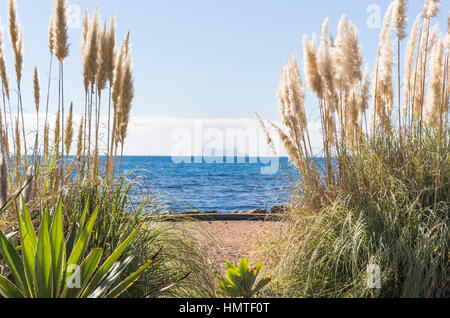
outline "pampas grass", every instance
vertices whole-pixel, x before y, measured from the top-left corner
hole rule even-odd
[[[40,104],[40,93],[39,74],[37,69],[35,66],[33,76],[34,102],[35,108],[37,113],[39,112]]]
[[[438,0],[425,0],[424,3],[423,16],[426,18],[432,18],[436,16],[440,9],[440,1]]]
[[[44,127],[44,135],[43,148],[44,160],[47,160],[49,156],[49,126],[47,122]]]
[[[407,4],[407,0],[396,0],[396,8],[394,14],[394,25],[397,35],[397,67],[398,65],[397,72],[398,104],[399,105],[398,110],[399,125],[400,135],[401,137],[402,126],[402,122],[401,117],[402,107],[400,107],[401,103],[401,65],[400,61],[401,51],[401,41],[405,39],[407,35],[406,30],[407,17],[406,16]]]
[[[395,27],[399,41],[401,41],[406,38],[407,34],[405,30],[406,28],[407,19],[406,15],[407,5],[407,0],[396,0],[396,6],[394,16],[393,18],[394,20]]]
[[[394,80],[394,68],[395,64],[394,45],[392,35],[394,24],[393,16],[396,5],[394,1],[388,8],[387,12],[384,19],[382,28],[379,39],[378,55],[376,63],[377,66],[376,71],[373,76],[375,79],[376,84],[373,95],[374,97],[374,110],[372,114],[372,131],[374,131],[381,125],[385,125],[387,124],[392,113],[394,101],[394,90],[393,86]]]
[[[449,48],[450,16],[447,34],[440,34],[437,27],[431,27],[431,20],[439,13],[439,1],[425,0],[424,10],[414,21],[406,47],[404,72],[402,77],[400,65],[401,44],[406,38],[406,15],[407,1],[396,0],[390,5],[384,18],[371,82],[368,64],[362,72],[363,61],[356,27],[343,16],[339,22],[335,42],[329,34],[328,17],[323,23],[319,48],[316,54],[315,38],[311,41],[305,36],[303,40],[303,66],[307,88],[318,97],[320,107],[325,163],[318,162],[307,143],[308,129],[303,107],[303,98],[305,94],[294,55],[288,57],[286,65],[282,67],[280,84],[276,91],[282,126],[269,122],[281,139],[290,161],[300,175],[293,183],[287,231],[269,249],[270,254],[277,256],[273,270],[282,296],[309,297],[448,297],[449,222],[448,218],[450,174],[449,126]],[[382,290],[370,290],[365,283],[367,264],[378,264],[382,269]],[[264,122],[257,116],[271,146],[272,139]],[[367,127],[367,112],[371,113],[371,127]],[[397,51],[395,47],[394,33],[397,37]],[[396,63],[398,78],[394,80]]]
[[[65,58],[69,55],[68,33],[67,10],[67,0],[55,0],[54,15],[52,19],[53,23],[53,32],[51,32],[53,36],[49,39],[52,40],[53,38],[54,46],[54,50],[50,50],[53,52],[60,62],[63,62]]]
[[[65,128],[64,141],[66,154],[67,158],[69,155],[73,139],[73,103],[71,103],[69,113],[69,117],[68,115],[67,120]]]
[[[110,63],[109,58],[110,58],[109,53],[109,39],[107,27],[107,22],[105,21],[101,32],[99,35],[99,47],[97,61],[98,65],[97,78],[98,94],[101,95],[101,91],[105,88],[108,78],[109,67]]]
[[[444,104],[443,100],[446,98],[442,95],[444,84],[444,65],[443,61],[444,45],[443,37],[441,36],[438,42],[434,44],[432,52],[430,70],[431,74],[431,78],[430,87],[428,91],[426,108],[425,113],[425,121],[430,124],[436,124],[436,126],[441,126],[439,120],[443,120],[441,115],[444,110]]]
[[[128,55],[124,65],[124,69],[121,86],[120,105],[120,118],[118,138],[119,142],[123,145],[127,136],[130,112],[132,105],[132,101],[134,96],[133,77],[132,64],[130,56]]]
[[[132,69],[132,64],[131,59],[128,54],[127,56],[124,67],[121,86],[120,105],[120,114],[117,127],[117,140],[121,145],[120,159],[119,170],[119,176],[121,171],[123,152],[124,145],[126,137],[127,137],[129,121],[131,106],[132,108],[132,102],[134,95],[134,91]]]
[[[308,42],[308,37],[304,34],[303,43],[304,53],[303,51],[304,58],[303,62],[304,66],[304,71],[306,82],[307,87],[317,94],[318,96],[322,96],[323,86],[323,80],[320,75],[319,70],[316,49],[315,51],[316,43],[316,36],[314,33],[311,42]]]
[[[4,53],[3,38],[3,32],[1,28],[0,29],[0,76],[2,84],[2,91],[6,96],[8,100],[9,98],[9,79],[6,65]],[[0,26],[1,24],[1,19],[0,21]]]
[[[51,206],[61,199],[64,205],[79,211],[77,194],[89,189],[92,205],[104,204],[94,200],[101,197],[109,203],[117,199],[128,200],[129,193],[124,191],[123,185],[128,182],[126,178],[113,178],[113,165],[104,166],[100,158],[100,136],[98,132],[100,124],[100,110],[101,92],[106,89],[107,82],[112,86],[114,78],[119,78],[117,96],[117,104],[112,113],[112,118],[121,118],[116,126],[104,137],[110,141],[114,135],[122,150],[127,136],[128,123],[134,95],[133,88],[133,74],[128,35],[124,41],[122,59],[119,69],[115,65],[116,54],[115,41],[115,18],[111,18],[111,26],[99,30],[99,19],[98,6],[90,21],[85,18],[82,42],[82,57],[81,66],[84,78],[87,82],[84,92],[86,101],[84,109],[71,102],[67,116],[65,116],[64,85],[64,64],[70,62],[68,30],[66,11],[67,1],[55,0],[48,30],[50,60],[43,134],[40,133],[41,89],[38,68],[34,68],[32,78],[28,79],[32,87],[31,99],[25,103],[34,104],[36,119],[36,127],[27,131],[28,135],[34,134],[35,146],[27,153],[25,141],[26,131],[21,117],[22,105],[20,88],[22,79],[23,35],[17,19],[17,11],[14,0],[9,1],[9,15],[10,35],[13,45],[14,63],[17,79],[17,117],[10,112],[8,118],[15,123],[10,125],[11,136],[6,137],[7,128],[0,117],[0,145],[2,153],[0,157],[0,203],[2,207],[12,199],[17,199],[21,195],[32,213],[38,205]],[[0,114],[6,114],[6,108],[9,104],[9,80],[2,43],[0,40],[0,73],[3,97],[0,101]],[[58,90],[57,113],[53,116],[49,114],[51,90],[53,85],[52,76],[53,55],[59,61]],[[113,217],[118,227],[135,226],[134,217],[128,211],[134,210],[135,206],[126,210],[124,204],[117,215]],[[15,231],[13,207],[4,212],[1,219],[2,230]],[[122,232],[113,232],[95,233],[100,243],[107,236],[117,243],[121,242]],[[78,120],[77,114],[81,114],[76,139],[76,150],[73,146],[75,130],[74,120]],[[110,154],[108,149],[106,162],[117,162],[117,150]],[[72,214],[67,218],[74,224],[80,224],[81,214]],[[14,152],[10,157],[8,144],[11,140],[14,147]],[[147,220],[141,215],[138,224]],[[92,124],[95,124],[95,135],[92,134]],[[70,228],[66,228],[64,234],[68,236]],[[35,215],[35,221],[39,222],[39,215]],[[112,100],[111,91],[107,99]],[[96,145],[91,150],[91,143]],[[142,202],[149,202],[146,197]],[[118,69],[121,75],[116,76]]]
[[[21,86],[23,66],[23,29],[20,27],[18,18],[17,7],[15,0],[9,0],[8,5],[8,17],[9,31],[11,43],[13,49],[14,57],[14,64],[16,76],[16,81],[18,94],[17,107],[17,117],[21,116],[22,124],[21,122],[23,137],[24,149],[25,155],[27,151],[25,128],[25,123],[23,113],[22,101],[21,94]]]
[[[81,160],[83,152],[84,140],[84,130],[83,126],[84,122],[84,118],[82,115],[80,122],[78,130],[77,147],[77,153],[76,151],[77,157],[80,161]]]
[[[54,146],[56,150],[56,152],[57,154],[59,150],[59,146],[61,139],[61,120],[60,109],[58,108],[56,115],[54,133]]]
[[[58,105],[61,110],[62,118],[61,123],[62,127],[61,131],[62,135],[61,140],[63,141],[62,146],[62,154],[64,154],[65,139],[64,136],[65,131],[64,127],[65,119],[64,90],[64,61],[69,54],[68,33],[67,0],[55,0],[54,3],[53,14],[53,18],[51,18],[51,23],[53,23],[53,36],[48,39],[54,41],[53,48],[54,55],[56,56],[60,64],[59,71],[59,100]],[[61,165],[61,169],[64,169],[63,165],[64,163],[62,160]]]
[[[17,6],[15,0],[9,0],[8,5],[8,12],[9,32],[15,60],[15,66],[17,86],[20,87],[22,76],[23,52],[23,31],[20,27],[17,15]]]
[[[23,71],[23,31],[19,24],[15,1],[9,0],[9,28],[14,57],[14,64],[17,81],[17,117],[9,111],[11,136],[6,137],[7,127],[3,125],[2,114],[6,114],[6,108],[9,104],[9,80],[3,48],[2,38],[0,33],[0,74],[2,85],[2,94],[0,114],[0,205],[2,209],[9,200],[15,201],[16,205],[1,213],[1,230],[7,233],[17,231],[13,208],[20,210],[17,200],[21,195],[34,218],[32,226],[39,223],[40,218],[38,205],[45,209],[51,209],[60,199],[66,211],[66,225],[61,234],[69,238],[71,229],[80,226],[88,216],[79,213],[86,204],[91,203],[86,213],[90,214],[97,206],[99,212],[93,235],[96,239],[87,249],[104,246],[103,261],[107,260],[113,251],[123,243],[123,238],[135,231],[140,231],[132,243],[124,253],[124,257],[137,256],[128,267],[133,272],[148,260],[149,253],[155,250],[149,243],[174,244],[165,250],[174,251],[185,243],[184,239],[177,240],[177,245],[158,232],[149,228],[151,224],[147,217],[156,210],[157,202],[147,194],[137,205],[130,196],[133,183],[126,178],[114,178],[113,163],[117,161],[117,149],[120,145],[120,161],[127,134],[130,114],[133,103],[133,73],[129,33],[123,42],[120,54],[116,54],[115,41],[115,19],[113,15],[109,26],[100,21],[98,5],[89,21],[89,13],[85,11],[81,44],[82,57],[81,66],[83,77],[85,101],[84,110],[71,103],[67,118],[65,117],[64,84],[64,64],[70,62],[67,16],[67,0],[55,0],[48,29],[48,42],[50,57],[44,130],[43,137],[39,133],[39,118],[41,107],[41,91],[38,69],[34,69],[33,78],[25,79],[34,85],[30,100],[25,101],[27,105],[34,103],[36,114],[36,130],[27,130],[28,135],[35,134],[36,145],[29,154],[26,149],[23,116],[21,92],[22,75],[29,74]],[[168,285],[186,275],[189,267],[199,271],[199,275],[191,275],[198,278],[206,277],[203,264],[191,253],[197,250],[192,246],[188,265],[175,266],[172,256],[161,256],[152,272],[148,272],[140,282],[145,288],[130,290],[139,296]],[[114,106],[108,118],[106,166],[100,159],[100,112],[101,100],[109,82],[109,104]],[[50,94],[52,86],[52,69],[53,55],[59,61],[58,88],[57,114],[49,119]],[[74,122],[77,113],[81,115],[74,158],[70,157],[74,136]],[[14,156],[9,155],[8,144],[12,140],[14,147]],[[204,292],[204,286],[195,286],[197,292]],[[110,125],[110,117],[115,119],[117,124]],[[147,223],[149,227],[137,228]],[[112,91],[115,85],[113,104]],[[95,124],[95,135],[91,132]]]
[[[12,175],[8,179],[8,188],[13,192],[19,190],[27,179],[26,172],[31,166],[27,159],[32,155],[34,164],[34,186],[39,182],[39,196],[54,197],[64,186],[62,180],[80,177],[79,182],[84,182],[81,177],[86,176],[96,184],[104,183],[112,186],[116,159],[119,145],[121,156],[127,135],[128,123],[134,95],[133,88],[133,74],[130,50],[130,34],[123,40],[120,50],[116,53],[115,16],[110,19],[109,26],[106,21],[101,24],[98,5],[90,18],[86,9],[83,19],[83,29],[81,43],[82,59],[81,63],[85,87],[86,100],[84,109],[77,109],[72,102],[67,117],[65,113],[64,88],[64,63],[69,59],[70,47],[68,33],[67,0],[54,0],[48,30],[48,44],[50,56],[48,83],[43,134],[40,135],[41,88],[38,69],[34,67],[32,82],[33,91],[32,95],[36,116],[35,144],[32,151],[27,152],[25,127],[23,117],[21,86],[23,62],[23,30],[19,23],[16,1],[8,0],[8,25],[13,54],[17,88],[17,116],[13,116],[9,108],[9,117],[6,110],[10,103],[10,85],[3,43],[2,33],[0,33],[0,75],[2,86],[2,107],[0,119],[0,143],[3,161]],[[109,82],[109,101],[108,132],[105,140],[107,160],[104,168],[105,178],[100,175],[102,168],[100,160],[99,135],[102,92],[106,90]],[[49,123],[49,113],[53,55],[59,61],[58,88],[58,105],[53,123]],[[74,123],[77,111],[82,114],[76,142],[76,160],[70,161],[70,155],[73,149]],[[11,140],[14,147],[13,161],[9,155],[9,144]],[[32,190],[30,200],[36,200],[37,192]],[[49,141],[53,133],[53,142]],[[111,124],[112,119],[117,124]]]
[[[19,127],[19,122],[16,118],[15,127],[15,140],[14,138],[15,144],[15,158],[14,158],[17,163],[16,164],[17,168],[20,169],[22,151],[21,153],[21,139]]]
[[[89,81],[91,87],[95,85],[98,68],[98,46],[99,20],[98,5],[95,10],[89,25],[84,46],[82,46],[83,52],[83,72]]]
[[[402,115],[406,117],[410,114],[410,109],[412,102],[413,98],[414,76],[414,59],[416,51],[418,36],[419,25],[421,16],[417,15],[412,27],[409,39],[408,39],[406,48],[405,69],[403,78],[405,87],[404,90],[404,104],[403,111]]]

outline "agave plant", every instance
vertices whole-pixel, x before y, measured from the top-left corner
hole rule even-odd
[[[254,296],[271,282],[272,278],[270,275],[265,277],[256,284],[256,280],[258,275],[264,266],[264,264],[259,264],[252,268],[250,266],[249,257],[241,259],[237,267],[230,262],[226,261],[226,277],[222,277],[216,278],[219,280],[218,289],[219,293],[225,296],[235,298],[239,297],[250,298]]]
[[[11,280],[0,275],[0,296],[7,298],[116,298],[125,292],[151,264],[157,255],[143,265],[134,272],[123,278],[124,271],[134,258],[135,253],[123,259],[123,255],[142,226],[140,225],[118,246],[104,262],[100,264],[104,249],[98,246],[88,253],[88,248],[98,213],[98,207],[88,220],[88,203],[84,208],[79,226],[73,226],[67,239],[65,239],[63,229],[63,208],[60,200],[52,216],[47,208],[40,211],[41,221],[38,235],[36,235],[29,212],[23,199],[21,212],[16,207],[21,246],[17,249],[9,242],[10,238],[0,231],[0,251],[4,262],[11,274]]]

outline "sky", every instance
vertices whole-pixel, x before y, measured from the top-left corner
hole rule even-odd
[[[257,129],[254,112],[258,112],[264,119],[275,120],[279,119],[275,89],[279,81],[279,70],[287,55],[297,51],[301,61],[303,34],[320,33],[323,18],[330,17],[330,32],[336,36],[337,23],[343,13],[358,27],[365,62],[373,69],[380,25],[385,11],[390,2],[386,0],[210,0],[98,0],[69,0],[71,53],[65,64],[66,102],[73,101],[76,113],[81,114],[84,107],[84,97],[81,70],[79,46],[81,35],[81,19],[84,8],[88,8],[91,14],[98,2],[102,19],[109,19],[112,14],[116,14],[118,39],[123,38],[130,29],[134,70],[135,97],[131,114],[130,132],[125,149],[127,155],[170,155],[179,151],[179,145],[189,138],[196,144],[195,138],[202,139],[205,149],[209,147],[205,135],[226,135],[226,128]],[[33,125],[32,73],[35,65],[39,68],[43,98],[47,95],[46,83],[49,75],[48,22],[53,0],[17,0],[20,21],[24,28],[24,44],[25,48],[23,96],[25,112],[29,126]],[[318,100],[308,95],[305,106],[315,137],[313,143],[315,148],[320,149],[320,128],[313,123],[319,122]],[[4,39],[8,65],[11,75],[13,70],[12,56],[6,24],[7,18],[6,0],[0,0],[0,17],[4,30]],[[447,16],[450,10],[450,1],[443,1],[441,11],[437,19],[443,32],[447,26]],[[408,6],[409,26],[422,8],[422,0],[411,0]],[[53,89],[50,93],[52,101],[56,100],[57,75],[55,71],[52,76]],[[204,132],[195,137],[194,131],[200,122]],[[263,149],[264,139],[258,137],[258,141],[249,139],[249,143],[256,142]],[[50,111],[56,111],[56,103],[50,102]],[[180,138],[183,130],[193,136]],[[197,153],[193,145],[190,153]]]

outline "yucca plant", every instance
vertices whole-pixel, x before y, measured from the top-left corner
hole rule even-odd
[[[245,258],[242,258],[237,266],[226,260],[226,277],[218,277],[219,282],[218,287],[218,292],[224,296],[236,298],[240,297],[249,298],[253,297],[271,282],[272,278],[270,275],[262,279],[256,284],[257,276],[258,276],[265,264],[259,264],[252,268],[250,266],[249,257]]]
[[[74,226],[66,240],[63,233],[63,208],[60,200],[53,214],[47,209],[40,210],[41,220],[38,236],[36,235],[29,212],[24,201],[22,200],[22,214],[16,206],[21,246],[16,250],[4,233],[0,231],[0,251],[5,263],[11,274],[11,280],[0,275],[0,295],[6,298],[114,298],[118,297],[131,286],[152,263],[158,254],[141,266],[134,272],[124,277],[123,273],[127,267],[135,259],[135,253],[122,260],[124,253],[142,226],[140,225],[118,246],[104,262],[100,264],[104,248],[98,247],[89,252],[87,251],[97,218],[98,207],[88,220],[88,204],[85,206],[79,226]]]

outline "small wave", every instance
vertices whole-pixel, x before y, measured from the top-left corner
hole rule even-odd
[[[176,190],[182,190],[183,188],[183,186],[179,185],[175,185],[173,186],[168,186],[164,187],[167,189]]]

